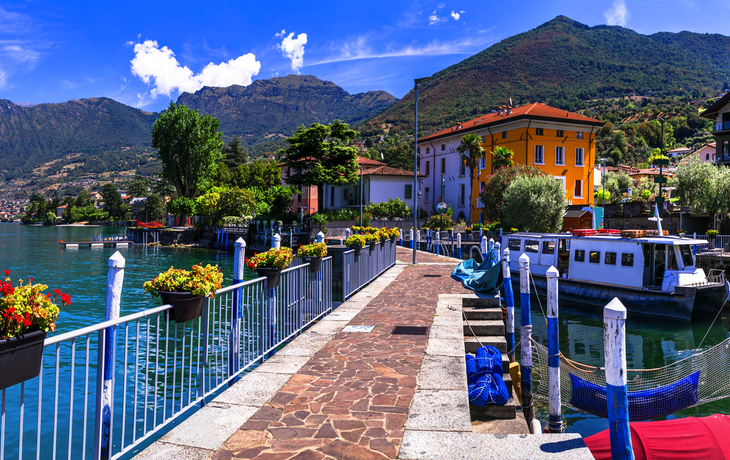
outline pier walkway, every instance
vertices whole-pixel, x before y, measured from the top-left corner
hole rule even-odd
[[[398,263],[255,370],[244,377],[206,406],[138,455],[138,459],[203,459],[226,460],[237,458],[263,460],[421,459],[558,458],[562,460],[592,457],[578,435],[493,435],[473,433],[469,415],[460,306],[463,296],[472,296],[449,276],[457,260],[419,253],[417,266],[407,264],[412,256],[411,250],[398,248]],[[428,327],[427,335],[392,334],[394,326]],[[355,328],[347,326],[369,326],[373,329]]]

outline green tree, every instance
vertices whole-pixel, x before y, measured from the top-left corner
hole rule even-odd
[[[301,126],[291,137],[286,140],[289,146],[281,150],[285,164],[292,169],[292,173],[287,179],[288,183],[299,186],[316,186],[318,190],[318,202],[323,204],[323,185],[330,185],[338,186],[356,183],[357,179],[358,166],[357,161],[357,149],[348,146],[350,140],[356,136],[357,132],[353,130],[345,123],[336,120],[329,125],[314,123],[308,128]]]
[[[185,217],[194,215],[196,208],[196,203],[193,199],[186,197],[177,197],[168,203],[167,207],[169,212],[180,217],[181,224],[184,221]]]
[[[171,102],[168,109],[160,114],[154,125],[152,132],[152,146],[157,150],[157,154],[162,163],[162,177],[174,185],[179,196],[194,199],[206,185],[215,172],[217,161],[221,159],[223,146],[218,120],[208,115],[201,116],[197,110],[193,111],[185,105]]]
[[[164,203],[160,196],[153,193],[147,197],[144,207],[142,211],[144,214],[147,221],[162,221],[166,218],[167,214]]]
[[[104,211],[109,214],[110,218],[115,219],[125,219],[129,211],[129,207],[123,202],[117,188],[112,182],[104,186],[101,193],[104,200]]]
[[[561,182],[550,176],[538,176],[530,177],[522,175],[515,178],[505,191],[504,196],[504,202],[502,206],[503,224],[508,227],[515,227],[521,229],[528,229],[534,232],[556,232],[562,230],[562,217],[565,211],[565,193]]]
[[[676,171],[677,187],[675,194],[679,199],[681,205],[688,206],[693,213],[707,212],[710,216],[709,223],[711,229],[713,224],[715,215],[726,217],[730,209],[730,169],[723,166],[715,166],[709,163],[702,162],[695,157],[686,164],[678,167]]]
[[[149,193],[147,189],[149,185],[149,182],[147,178],[140,176],[135,176],[134,180],[133,180],[128,189],[128,196],[133,197],[148,197]]]
[[[457,147],[457,151],[461,154],[462,161],[465,161],[469,171],[470,182],[469,183],[469,191],[470,219],[477,221],[476,203],[472,199],[472,192],[475,173],[480,159],[484,157],[485,151],[481,144],[481,138],[475,134],[467,134],[462,137],[461,144]]]
[[[480,198],[484,206],[483,211],[485,219],[491,222],[503,222],[502,213],[502,206],[504,193],[507,188],[516,177],[521,176],[549,175],[548,173],[538,168],[539,167],[518,164],[512,167],[498,169],[489,179],[480,194]]]
[[[248,163],[248,154],[243,146],[239,137],[234,135],[233,137],[223,149],[224,158],[223,159],[223,163],[227,166],[229,170],[234,170],[239,166]]]
[[[75,202],[75,206],[79,206],[81,207],[85,206],[90,203],[90,194],[87,190],[83,189],[76,198]]]
[[[228,216],[250,216],[256,208],[256,200],[253,191],[237,188],[232,188],[221,192],[219,200],[218,219]]]
[[[492,165],[494,170],[498,169],[502,167],[510,167],[514,165],[513,156],[513,151],[506,147],[496,147],[492,153],[493,159]]]

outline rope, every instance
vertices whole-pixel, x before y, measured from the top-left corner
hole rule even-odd
[[[704,336],[699,345],[696,349],[701,349],[702,344],[709,333],[712,327],[722,311],[724,307],[727,302],[728,298],[726,298],[717,314]]]

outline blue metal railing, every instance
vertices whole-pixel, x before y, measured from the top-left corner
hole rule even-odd
[[[360,251],[360,255],[356,257],[354,248],[342,253],[343,260],[342,267],[342,283],[343,301],[346,300],[353,294],[376,278],[386,270],[395,264],[397,247],[396,242],[387,241],[375,243],[373,246],[365,246]]]

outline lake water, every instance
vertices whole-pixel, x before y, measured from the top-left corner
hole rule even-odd
[[[0,224],[0,273],[5,269],[9,269],[14,280],[31,276],[51,289],[58,288],[71,296],[71,305],[63,308],[57,323],[59,332],[66,332],[104,321],[107,261],[116,248],[65,250],[60,247],[59,241],[88,241],[96,235],[122,235],[122,229],[110,227],[26,227],[16,224]],[[180,268],[189,267],[195,263],[218,264],[224,273],[224,286],[231,283],[233,262],[230,255],[202,249],[135,247],[119,250],[126,260],[124,284],[121,301],[121,315],[128,314],[159,305],[161,301],[144,294],[142,284],[171,266]],[[711,319],[688,323],[629,315],[626,329],[628,349],[627,360],[629,368],[657,368],[686,357],[697,347],[710,326]],[[571,359],[586,364],[603,366],[602,311],[590,312],[560,304],[560,350]],[[589,436],[608,427],[607,421],[581,412],[563,408],[567,431]],[[719,401],[678,412],[675,417],[703,416],[715,413],[730,413],[730,402]],[[727,337],[730,326],[730,319],[720,318],[709,330],[702,348],[717,344]],[[535,339],[543,344],[547,343],[546,326],[538,303],[533,299],[532,312]],[[536,403],[536,412],[545,427],[547,423],[547,404]],[[6,458],[18,458],[11,445],[6,445]],[[515,324],[520,324],[518,307]],[[14,416],[8,412],[9,421]]]

